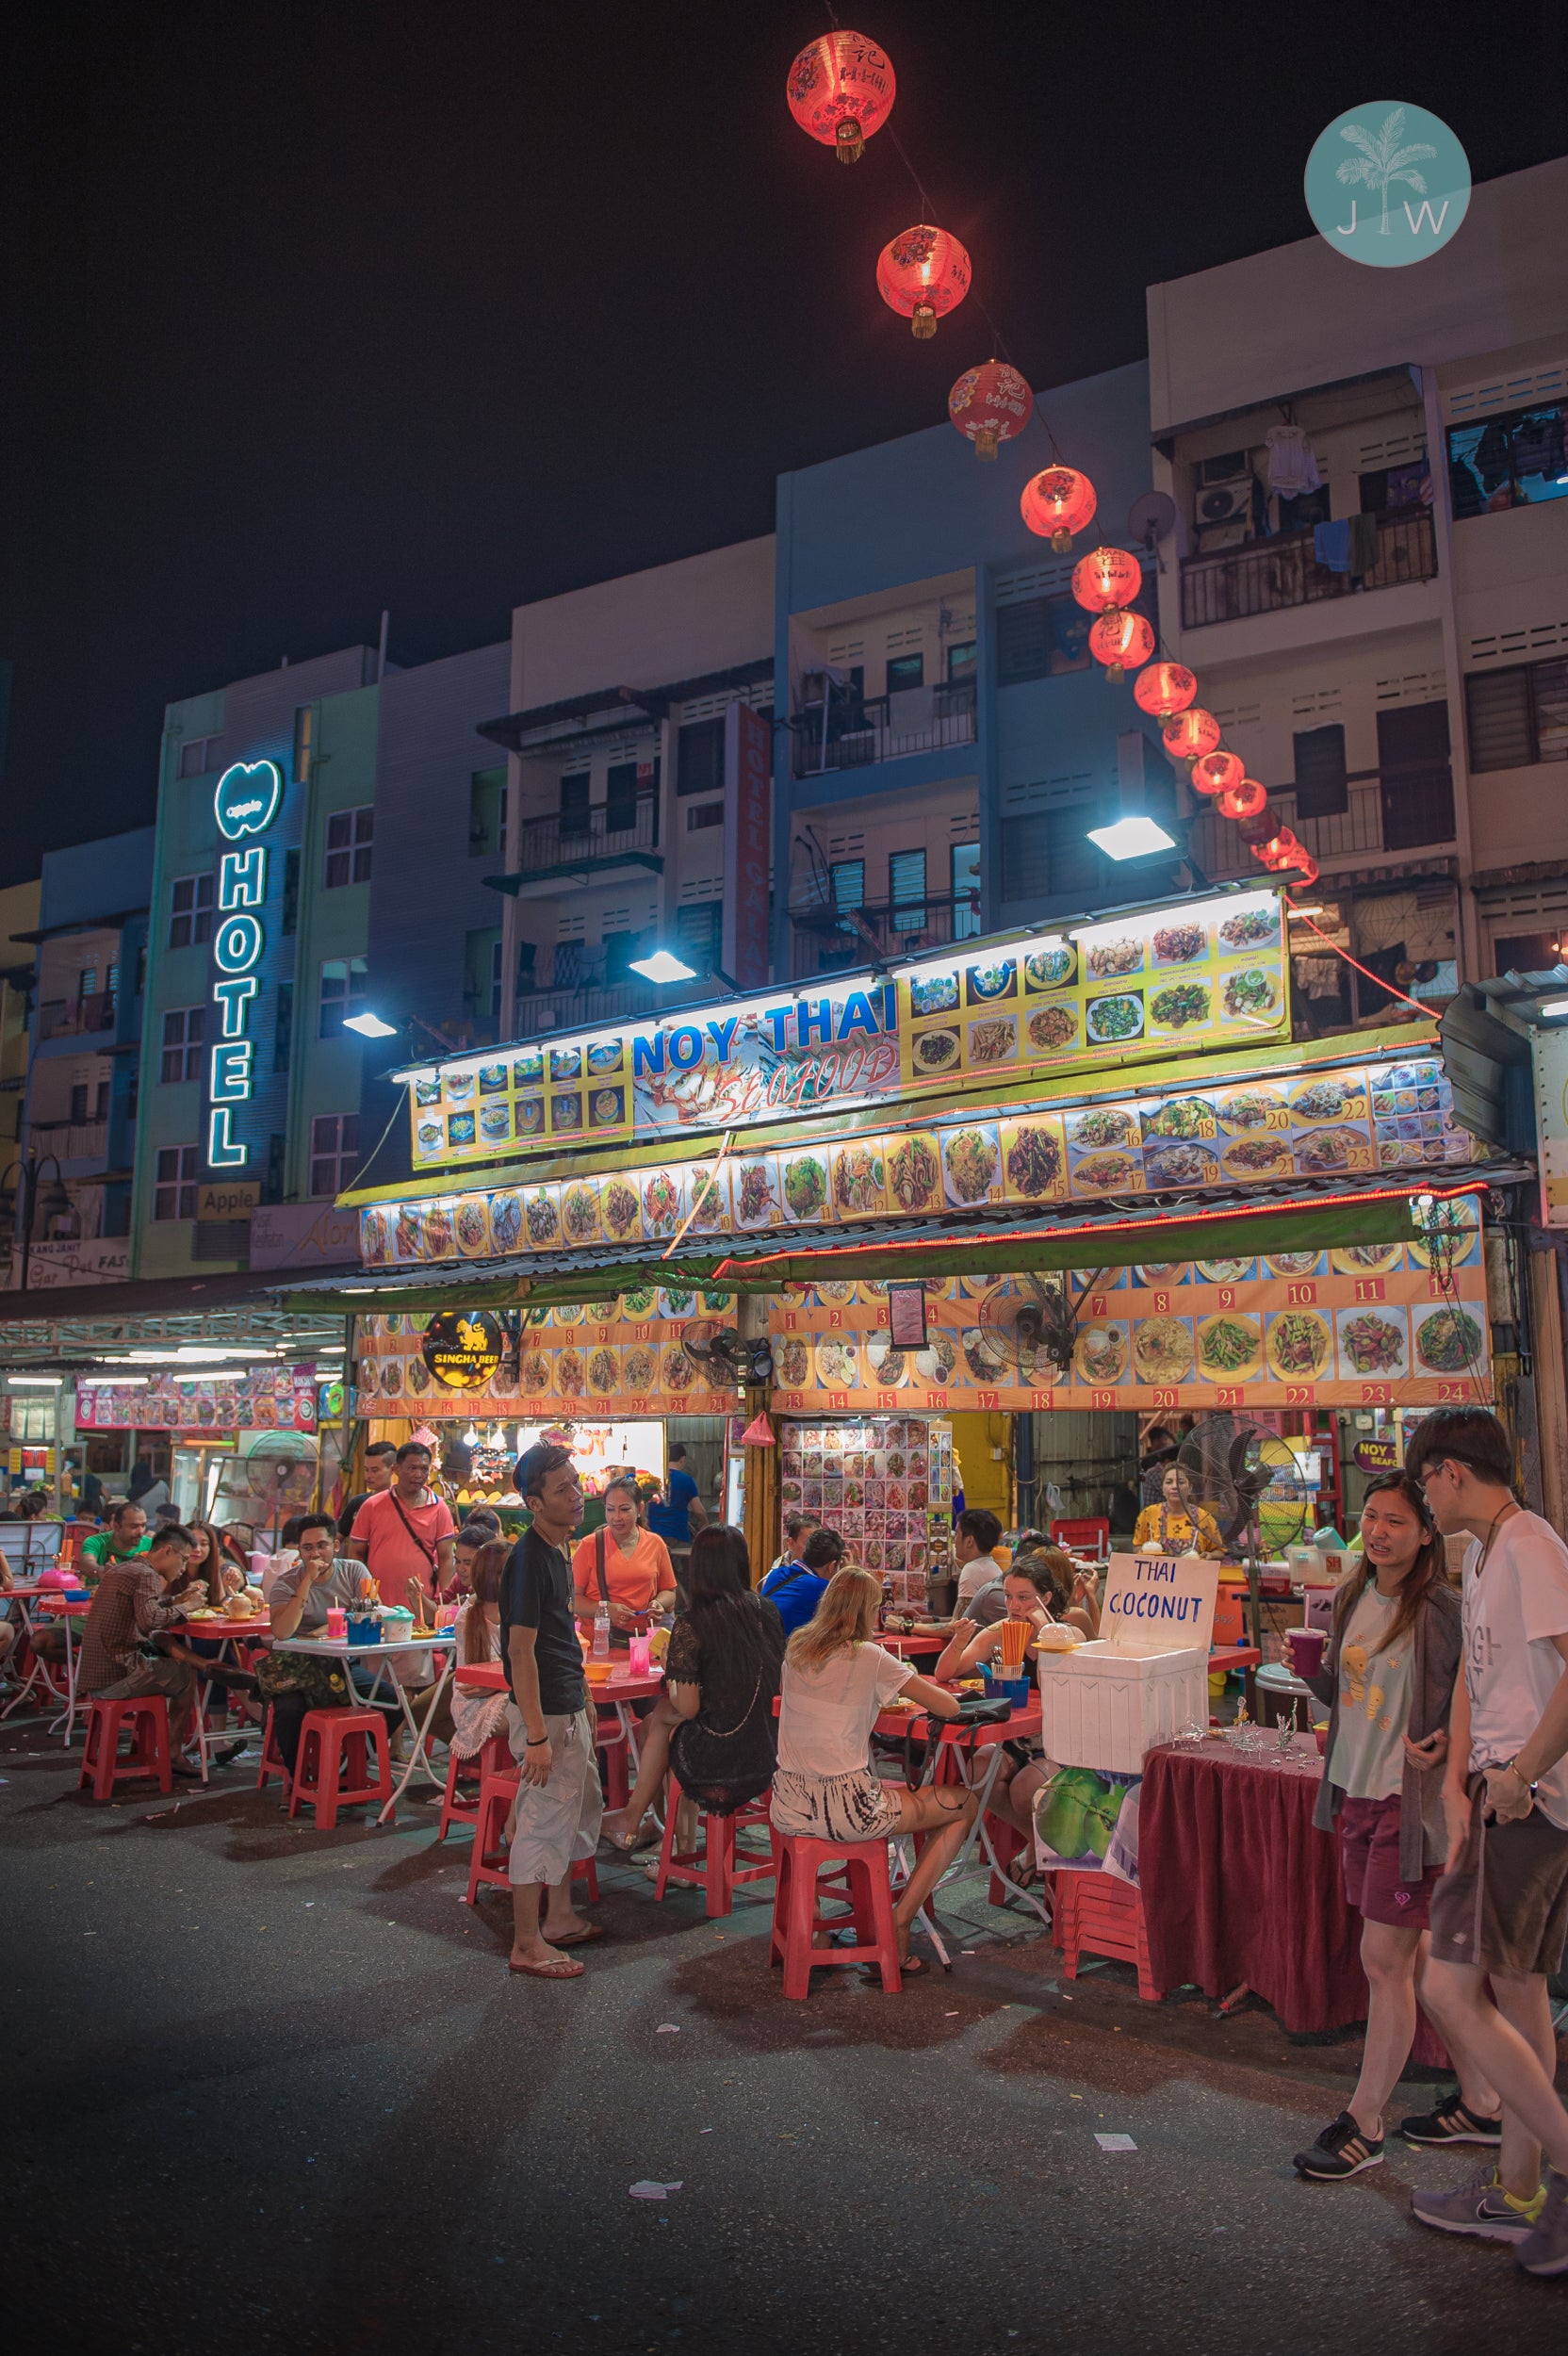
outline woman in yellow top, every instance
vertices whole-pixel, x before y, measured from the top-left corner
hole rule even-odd
[[[1205,1557],[1219,1557],[1224,1551],[1224,1545],[1212,1513],[1202,1506],[1194,1507],[1191,1476],[1177,1464],[1168,1464],[1163,1472],[1161,1502],[1144,1508],[1137,1518],[1134,1538],[1135,1548],[1156,1547],[1163,1553],[1178,1554],[1195,1552]]]

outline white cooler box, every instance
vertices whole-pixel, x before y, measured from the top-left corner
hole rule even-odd
[[[1070,1653],[1040,1655],[1038,1677],[1042,1705],[1042,1742],[1046,1756],[1057,1765],[1087,1767],[1120,1774],[1138,1775],[1148,1748],[1170,1740],[1191,1723],[1208,1726],[1208,1649],[1135,1653],[1097,1640],[1081,1644]]]

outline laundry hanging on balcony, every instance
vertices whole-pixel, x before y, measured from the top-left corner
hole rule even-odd
[[[1267,445],[1266,477],[1269,490],[1291,499],[1320,487],[1321,478],[1315,455],[1302,427],[1292,424],[1283,424],[1268,428],[1266,438]]]
[[[1350,571],[1350,519],[1343,518],[1314,527],[1314,555],[1316,562],[1334,573],[1347,574]]]
[[[1363,512],[1348,518],[1348,570],[1353,577],[1360,578],[1376,569],[1380,557],[1380,538],[1379,518],[1375,514]]]

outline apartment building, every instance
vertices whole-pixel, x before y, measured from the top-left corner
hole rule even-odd
[[[0,1189],[8,1194],[21,1132],[28,1060],[36,957],[34,935],[39,923],[41,879],[35,878],[0,890]]]
[[[1568,913],[1568,796],[1555,788],[1568,751],[1568,272],[1559,229],[1568,208],[1568,162],[1559,161],[1477,187],[1462,233],[1431,259],[1400,270],[1362,270],[1315,237],[1149,290],[1150,377],[1155,485],[1171,499],[1169,529],[1158,539],[1160,626],[1167,651],[1198,674],[1200,698],[1320,865],[1315,923],[1374,975],[1440,1005],[1461,978],[1555,963]],[[1390,1016],[1380,980],[1356,974],[1304,932],[1296,970],[1298,1008],[1321,1032]],[[1197,810],[1183,786],[1194,862],[1212,878],[1250,873],[1249,849],[1210,807]]]

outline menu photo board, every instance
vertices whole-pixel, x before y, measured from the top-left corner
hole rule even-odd
[[[487,1333],[466,1369],[474,1378],[460,1389],[449,1387],[431,1363],[433,1354],[446,1364],[447,1334],[433,1354],[431,1329],[466,1313],[448,1313],[434,1320],[395,1313],[360,1318],[356,1378],[359,1413],[369,1415],[431,1417],[573,1415],[632,1419],[667,1415],[729,1413],[739,1404],[739,1394],[712,1361],[684,1340],[736,1322],[732,1293],[648,1284],[602,1303],[520,1311],[515,1350],[504,1347],[488,1375],[482,1370],[490,1345]],[[498,1323],[484,1315],[483,1327]]]
[[[74,1416],[77,1430],[161,1430],[205,1432],[275,1429],[314,1432],[318,1417],[317,1368],[313,1361],[293,1366],[273,1367],[242,1375],[192,1378],[153,1375],[143,1383],[81,1381],[77,1387]]]
[[[891,974],[828,975],[759,995],[672,1011],[670,1015],[405,1070],[416,1171],[565,1150],[581,1143],[636,1142],[841,1111],[980,1087],[1008,1074],[1094,1068],[1233,1041],[1288,1037],[1288,954],[1281,892],[1271,888],[1168,902],[1152,910],[1013,941],[966,944],[915,959]]]

